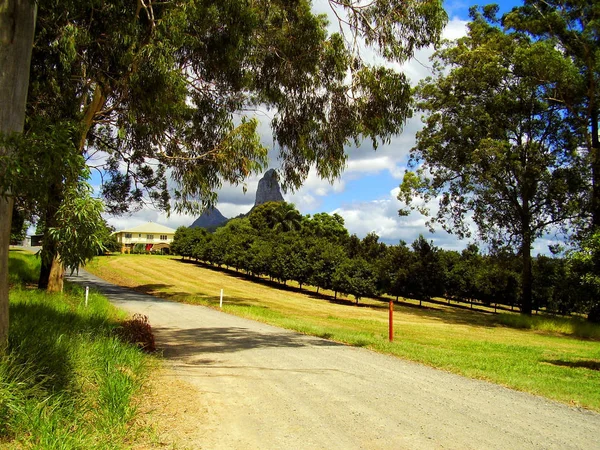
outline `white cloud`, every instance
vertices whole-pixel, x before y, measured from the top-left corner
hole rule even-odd
[[[371,232],[375,232],[381,240],[389,244],[397,244],[401,239],[411,244],[421,233],[427,240],[433,240],[436,245],[448,249],[463,249],[466,245],[467,241],[460,241],[455,237],[441,230],[430,234],[425,225],[426,218],[415,211],[406,217],[399,217],[398,210],[403,206],[396,198],[398,188],[394,188],[387,198],[364,202],[355,202],[343,205],[331,212],[340,214],[344,218],[346,227],[351,234],[355,234],[361,238]]]
[[[233,218],[239,215],[248,213],[254,204],[254,199],[251,203],[241,204],[223,203],[219,203],[217,206],[218,210],[227,218]]]

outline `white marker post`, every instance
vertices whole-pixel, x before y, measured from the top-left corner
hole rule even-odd
[[[223,298],[223,289],[221,289],[220,292],[220,308],[222,308]]]
[[[85,306],[87,309],[88,303],[89,291],[89,287],[87,286],[86,285],[85,292]]]

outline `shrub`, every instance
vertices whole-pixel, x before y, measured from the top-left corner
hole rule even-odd
[[[132,253],[135,254],[145,254],[146,252],[145,245],[140,243],[136,244],[135,244],[132,250]]]
[[[150,353],[155,351],[155,341],[151,326],[146,315],[135,314],[132,319],[123,322],[116,330],[118,337],[125,342],[138,346],[143,351]]]

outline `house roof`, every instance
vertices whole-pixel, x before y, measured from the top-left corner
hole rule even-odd
[[[175,233],[176,230],[153,222],[149,222],[129,229],[120,230],[114,233],[120,233],[124,232],[129,233],[141,233],[158,234]]]

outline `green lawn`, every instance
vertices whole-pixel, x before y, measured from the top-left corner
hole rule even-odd
[[[119,342],[113,331],[122,315],[103,297],[92,292],[86,308],[82,290],[69,285],[63,294],[47,294],[27,285],[36,279],[40,261],[33,255],[18,251],[10,251],[10,323],[9,348],[6,355],[0,358],[0,448],[85,449],[127,448],[140,439],[145,431],[135,425],[136,403],[150,368],[158,362],[131,345]]]
[[[390,354],[470,377],[487,380],[516,389],[540,395],[566,403],[600,411],[600,327],[591,325],[578,318],[569,319],[538,316],[524,320],[515,314],[498,314],[478,312],[438,304],[420,308],[412,302],[396,305],[394,319],[394,343],[388,342],[388,305],[384,302],[366,299],[357,307],[352,299],[335,299],[331,296],[318,294],[311,288],[301,291],[296,287],[281,287],[266,280],[253,281],[241,274],[204,267],[172,257],[137,255],[120,255],[97,258],[87,269],[108,280],[145,292],[178,301],[218,307],[220,288],[224,289],[224,311],[279,326]]]

